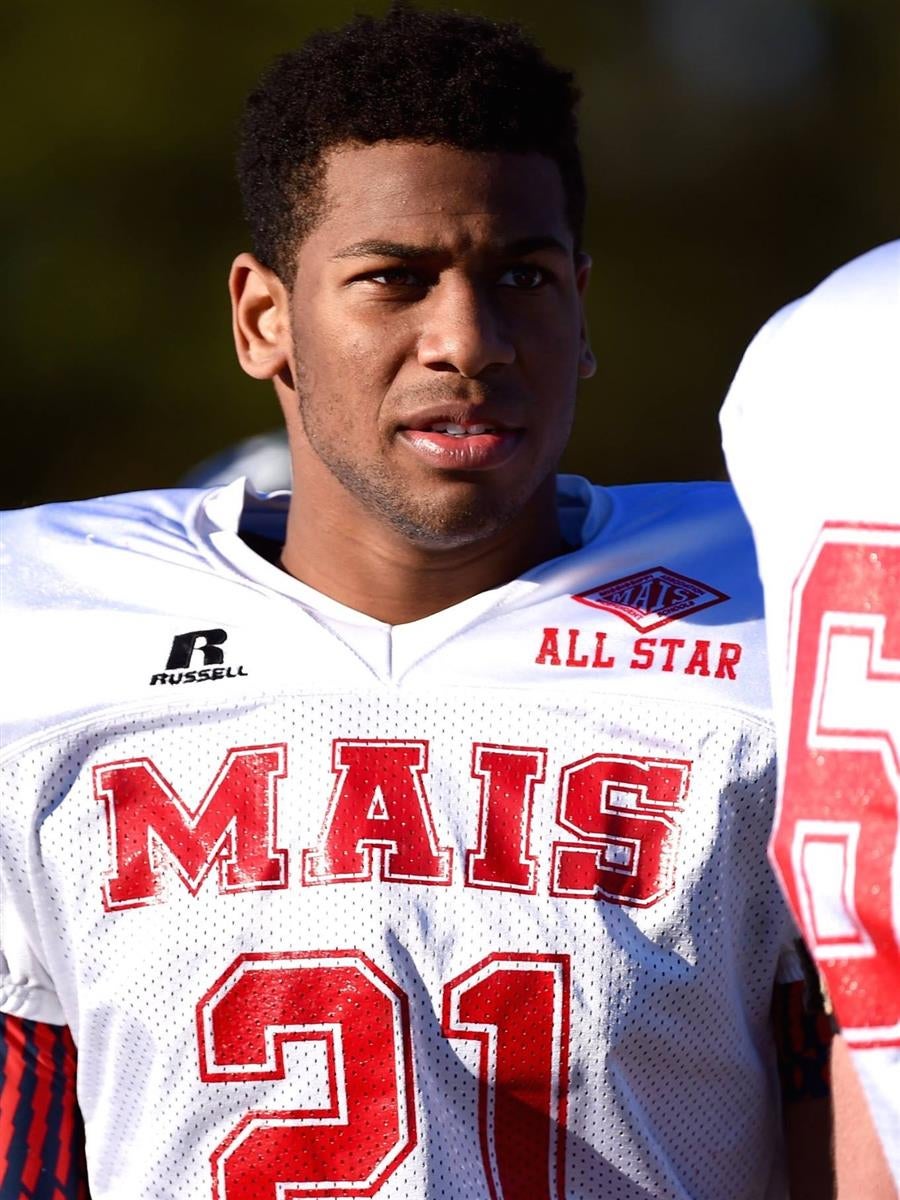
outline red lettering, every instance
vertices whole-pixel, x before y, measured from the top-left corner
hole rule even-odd
[[[581,844],[554,842],[551,895],[601,899],[633,907],[649,907],[656,903],[673,888],[679,832],[675,817],[681,810],[688,791],[690,763],[682,760],[658,760],[597,754],[562,768],[557,819],[560,825],[582,839]]]
[[[736,679],[736,666],[740,661],[742,653],[742,647],[738,644],[725,642],[721,644],[718,665],[715,672],[715,678],[723,678]]]
[[[634,656],[630,664],[631,668],[645,670],[652,666],[654,659],[654,649],[657,639],[653,637],[642,637],[635,640],[633,649]]]
[[[452,849],[439,846],[422,776],[428,771],[428,744],[424,741],[410,741],[337,739],[333,745],[333,771],[337,776],[318,845],[303,851],[303,879],[306,884],[363,881],[373,879],[373,859],[378,856],[377,877],[392,882],[450,884],[452,865]]]
[[[466,853],[466,886],[535,894],[537,858],[530,854],[530,827],[535,784],[545,781],[546,749],[477,744],[473,746],[472,775],[481,781],[478,849]]]
[[[706,640],[698,640],[695,645],[692,655],[685,669],[685,674],[698,674],[702,676],[709,676],[710,672],[709,663],[709,654],[710,642]]]
[[[589,661],[587,655],[582,655],[576,658],[577,643],[580,631],[577,629],[569,629],[568,634],[568,641],[569,645],[566,665],[570,667],[586,667]]]
[[[615,665],[615,659],[612,655],[604,657],[606,633],[597,631],[595,636],[596,640],[596,644],[594,657],[592,665],[595,668],[609,668]]]
[[[661,669],[665,672],[672,672],[674,668],[674,658],[676,650],[686,645],[684,639],[674,638],[660,638],[660,645],[666,648],[666,656]]]
[[[540,665],[550,664],[558,667],[561,662],[558,644],[559,628],[549,627],[543,630],[543,638],[539,652],[534,662]]]
[[[106,911],[142,906],[161,900],[161,873],[171,868],[194,895],[214,865],[219,864],[219,892],[238,892],[287,887],[288,851],[275,847],[276,781],[285,775],[286,748],[282,745],[230,749],[197,811],[191,811],[151,760],[143,758],[100,765],[93,770],[95,798],[105,804],[113,871],[103,888]]]

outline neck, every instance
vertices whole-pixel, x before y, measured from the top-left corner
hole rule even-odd
[[[485,538],[453,547],[437,547],[413,542],[387,527],[362,507],[353,516],[317,505],[304,512],[302,494],[295,493],[289,510],[286,540],[280,563],[289,574],[340,603],[392,626],[421,619],[503,584],[544,561],[566,551],[560,531],[555,498],[555,479],[550,477],[521,512],[501,530]]]

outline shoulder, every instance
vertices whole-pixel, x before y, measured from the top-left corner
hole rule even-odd
[[[755,567],[751,531],[731,482],[699,481],[625,485],[606,489],[612,503],[610,519],[595,540],[598,547],[612,534],[619,537],[646,541],[662,548],[667,547],[670,554],[688,551],[711,556],[726,551],[749,567]]]
[[[172,640],[173,612],[197,599],[202,610],[215,569],[205,557],[201,539],[192,535],[191,523],[205,492],[172,491],[139,493],[58,504],[5,513],[0,522],[0,552],[3,564],[1,653],[8,677],[0,704],[4,743],[127,698],[120,676],[126,663],[141,661],[145,646]]]
[[[900,247],[900,240],[871,251],[833,273],[809,294],[778,312],[753,340],[738,369],[721,412],[724,451],[730,471],[758,534],[780,545],[788,543],[795,573],[824,519],[868,521],[897,518],[896,451],[900,422],[897,400],[900,370]]]
[[[803,312],[816,314],[825,319],[831,310],[837,310],[842,322],[848,318],[856,322],[900,304],[900,239],[877,247],[843,265],[829,275],[794,307],[802,307]]]
[[[722,482],[631,485],[597,490],[594,507],[605,507],[605,518],[586,534],[577,550],[550,563],[533,577],[538,586],[527,599],[529,609],[521,615],[542,631],[543,643],[529,659],[547,684],[552,678],[568,685],[576,683],[640,696],[729,707],[769,722],[769,694],[764,645],[763,603],[751,532],[730,484]]]
[[[809,352],[818,361],[834,361],[845,357],[858,356],[865,348],[880,342],[883,332],[896,332],[895,319],[900,303],[900,240],[877,247],[842,266],[826,277],[808,293],[781,308],[763,326],[752,342],[745,357],[749,362],[770,354],[789,353],[792,360],[796,360],[798,353]],[[853,331],[854,336],[848,338],[848,331]],[[892,335],[890,344],[897,345]]]
[[[632,518],[639,518],[646,513],[663,519],[669,516],[673,518],[703,516],[724,518],[741,526],[743,522],[733,486],[727,481],[704,480],[681,482],[657,482],[614,486],[604,489],[613,500],[616,507]]]
[[[107,596],[133,580],[129,572],[144,557],[158,563],[196,556],[197,552],[188,533],[187,520],[203,493],[182,490],[138,493],[54,504],[3,513],[0,519],[0,536],[5,574],[4,603],[7,607],[38,600],[43,608],[60,599],[68,605],[81,596],[92,594]]]
[[[624,563],[640,563],[644,572],[652,567],[685,578],[685,586],[703,583],[713,591],[725,593],[739,604],[745,619],[758,619],[763,611],[752,532],[731,483],[716,481],[702,481],[627,485],[606,489],[611,505],[609,518],[593,539],[584,545],[586,553],[607,564],[612,557]]]
[[[889,395],[894,403],[897,372],[900,367],[900,339],[896,336],[900,312],[900,239],[870,251],[833,272],[807,294],[780,309],[762,327],[751,342],[741,362],[722,411],[723,432],[734,453],[759,422],[769,440],[797,414],[807,429],[810,415],[818,427],[824,414],[834,409],[851,417],[859,405],[883,404]]]
[[[600,487],[578,477],[562,477],[560,493],[571,501],[578,497],[584,514],[577,539],[579,549],[573,558],[560,565],[564,574],[577,562],[579,569],[602,574],[631,565],[633,570],[667,569],[707,579],[726,579],[728,592],[735,589],[747,599],[758,596],[758,580],[752,533],[732,484],[725,481],[666,482]]]

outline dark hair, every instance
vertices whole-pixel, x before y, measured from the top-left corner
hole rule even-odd
[[[324,152],[344,142],[372,144],[386,139],[450,145],[472,151],[540,152],[558,164],[565,192],[568,220],[577,245],[580,241],[584,216],[584,180],[578,147],[575,108],[580,95],[571,74],[552,65],[518,26],[451,11],[424,12],[396,2],[381,20],[360,14],[340,30],[315,33],[299,50],[278,57],[248,98],[243,117],[238,165],[241,192],[255,255],[290,284],[295,250],[321,214]]]

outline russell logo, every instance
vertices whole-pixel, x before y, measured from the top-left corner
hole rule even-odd
[[[243,666],[223,666],[225,655],[221,647],[227,640],[226,631],[220,628],[202,630],[190,631],[176,635],[173,639],[165,670],[154,674],[150,680],[150,685],[191,683],[213,681],[248,675]],[[197,666],[198,655],[202,666]]]
[[[641,632],[654,630],[666,624],[730,599],[728,595],[699,581],[658,565],[571,596],[575,600],[590,607],[606,610],[615,614]]]

